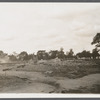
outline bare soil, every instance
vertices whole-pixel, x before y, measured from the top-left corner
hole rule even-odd
[[[5,63],[1,63],[0,66],[0,92],[3,93],[100,93],[100,60],[68,60],[55,62],[52,60],[47,60],[45,61],[40,61],[36,64],[35,65],[32,61],[30,62],[19,62]]]

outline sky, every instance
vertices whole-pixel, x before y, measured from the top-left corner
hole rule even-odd
[[[92,50],[95,46],[90,44],[92,41],[94,36],[99,32],[100,32],[100,3],[0,3],[0,49],[9,54],[15,52],[19,53],[22,51],[26,51],[29,53],[35,53],[39,50],[44,50],[48,51],[53,50],[60,50],[61,47],[63,47],[65,52],[72,48],[75,53],[80,52],[84,50]]]

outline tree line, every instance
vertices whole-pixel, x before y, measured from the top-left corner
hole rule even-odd
[[[46,50],[41,50],[37,51],[37,52],[36,54],[32,53],[34,54],[29,54],[25,51],[22,51],[22,52],[18,54],[14,52],[13,54],[9,55],[8,54],[3,52],[4,51],[0,51],[0,58],[2,58],[8,56],[11,61],[22,60],[22,61],[27,60],[29,60],[34,59],[32,60],[36,59],[41,60],[41,59],[46,60],[58,58],[62,60],[65,59],[79,59],[83,58],[87,59],[85,58],[92,59],[99,59],[100,55],[99,51],[100,53],[100,33],[97,33],[93,39],[93,41],[91,43],[93,46],[95,43],[95,47],[92,51],[92,52],[85,50],[82,51],[77,53],[78,54],[74,54],[74,53],[73,49],[71,49],[65,53],[63,48],[60,48],[60,50],[51,50],[48,52],[44,51]]]

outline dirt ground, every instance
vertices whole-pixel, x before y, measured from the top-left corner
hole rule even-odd
[[[42,60],[35,64],[34,65],[33,61],[25,62],[21,62],[5,63],[1,63],[0,66],[0,93],[100,93],[100,60],[74,60],[56,61],[56,62],[53,60]]]

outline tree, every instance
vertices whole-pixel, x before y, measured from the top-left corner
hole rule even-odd
[[[96,59],[97,56],[99,59],[99,54],[97,48],[96,48],[92,50],[92,55],[93,59]]]
[[[48,58],[48,53],[44,50],[40,50],[37,52],[37,56],[39,60],[44,59],[42,60],[47,60]]]
[[[60,51],[58,51],[57,57],[61,59],[61,60],[64,59],[65,55],[64,54],[63,48],[60,48]]]
[[[81,54],[80,52],[76,54],[77,57],[82,58],[82,56],[83,58],[82,53]]]
[[[45,54],[44,58],[46,61],[49,57],[49,55],[46,51]]]
[[[49,58],[51,59],[55,59],[57,57],[58,51],[59,50],[51,50],[49,53]]]
[[[72,58],[74,53],[72,48],[71,50],[70,48],[70,50],[71,51],[67,52],[67,56],[68,58]]]
[[[20,61],[21,60],[28,60],[28,53],[24,51],[22,52],[18,55]]]
[[[94,46],[99,47],[100,47],[100,33],[97,33],[93,39],[92,44],[91,42],[92,46],[94,44],[97,44]]]
[[[13,55],[9,55],[9,59],[12,61],[17,61],[17,60],[16,56],[12,54]]]
[[[76,54],[76,56],[78,56],[80,58],[84,57],[87,58],[91,58],[91,54],[90,51],[83,50],[82,52]]]
[[[4,58],[7,54],[0,50],[0,58]]]
[[[91,55],[90,51],[87,51],[86,53],[86,57],[91,59],[92,53]]]
[[[45,50],[40,50],[37,52],[37,56],[39,60],[43,59],[43,55],[45,52]]]
[[[93,48],[92,55],[95,60],[97,56],[99,58],[100,55],[99,54],[100,48],[99,50],[100,46],[100,33],[97,33],[93,39],[92,44],[91,42],[92,46],[94,43],[96,48],[94,50]]]
[[[29,54],[28,56],[28,60],[29,60],[33,59],[33,55],[35,54]]]

